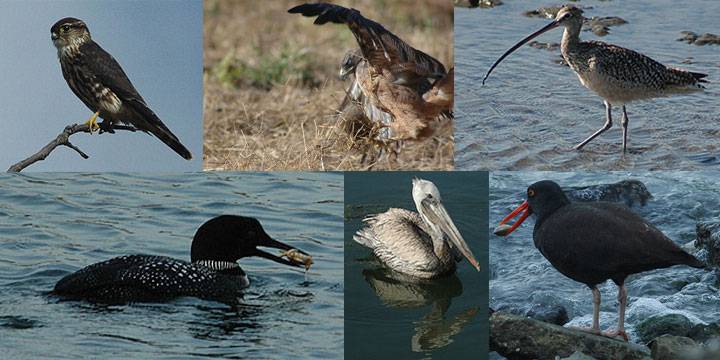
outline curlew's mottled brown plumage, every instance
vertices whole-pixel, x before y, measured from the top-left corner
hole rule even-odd
[[[363,107],[368,118],[376,122],[374,116],[380,115],[383,121],[383,114],[373,111],[372,107],[391,115],[391,123],[383,123],[378,126],[389,128],[388,138],[392,140],[416,140],[432,136],[437,122],[451,112],[452,92],[448,90],[447,83],[453,79],[439,61],[419,50],[415,49],[377,23],[362,16],[358,10],[325,3],[301,4],[289,10],[290,13],[299,13],[305,16],[316,17],[315,24],[320,25],[330,22],[347,25],[356,38],[362,58],[355,63],[354,72],[357,88],[367,100]],[[430,88],[428,78],[434,81],[441,96],[423,96]]]
[[[554,21],[519,42],[502,55],[491,67],[483,80],[483,84],[495,67],[508,55],[532,39],[547,31],[560,26],[565,27],[561,44],[561,52],[564,59],[577,75],[581,83],[604,99],[606,110],[606,122],[604,126],[576,146],[578,150],[612,126],[612,118],[611,111],[612,105],[622,106],[623,152],[627,149],[628,119],[625,107],[628,102],[699,91],[705,88],[700,84],[708,81],[702,79],[708,75],[669,67],[635,51],[599,41],[581,41],[579,37],[584,18],[582,10],[571,5],[567,5],[559,10]]]

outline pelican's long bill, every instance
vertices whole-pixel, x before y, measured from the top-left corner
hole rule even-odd
[[[513,232],[516,228],[520,226],[522,223],[532,212],[527,201],[524,202],[504,218],[501,221],[495,229],[494,234],[501,236],[506,236]],[[517,215],[523,212],[518,219],[510,226],[505,223],[509,221],[517,216]]]
[[[544,33],[545,32],[557,27],[561,24],[555,20],[539,30],[528,36],[516,44],[504,53],[491,67],[483,78],[482,83],[484,85],[486,80],[495,67],[504,59],[510,54],[534,38]]]
[[[438,227],[441,232],[445,234],[447,238],[478,271],[480,270],[480,263],[477,261],[443,205],[438,201],[434,199],[426,199],[421,202],[423,213],[432,224]]]

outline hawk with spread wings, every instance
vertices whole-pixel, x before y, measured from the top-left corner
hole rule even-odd
[[[310,17],[317,17],[313,23],[320,25],[330,22],[347,25],[354,35],[359,46],[359,51],[351,51],[347,53],[341,65],[341,75],[354,74],[354,80],[340,109],[347,108],[349,99],[361,106],[366,117],[377,126],[388,130],[380,132],[380,137],[392,140],[418,140],[431,137],[439,120],[452,117],[454,71],[447,72],[443,64],[431,56],[412,47],[378,23],[363,17],[358,10],[327,3],[302,4],[289,10],[290,13],[297,13]]]

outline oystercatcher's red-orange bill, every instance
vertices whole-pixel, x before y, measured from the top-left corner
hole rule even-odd
[[[520,226],[522,223],[531,213],[527,200],[505,217],[501,221],[495,229],[494,233],[499,236],[506,236],[513,232],[516,228]],[[510,227],[505,223],[517,216],[522,212],[518,220],[514,222]]]

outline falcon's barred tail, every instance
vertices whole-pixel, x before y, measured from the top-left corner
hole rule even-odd
[[[157,116],[156,114],[143,103],[138,101],[132,101],[131,104],[134,109],[143,116],[146,121],[145,126],[139,126],[140,129],[151,133],[156,137],[175,151],[179,155],[188,160],[192,160],[192,155],[190,152],[169,129]]]

